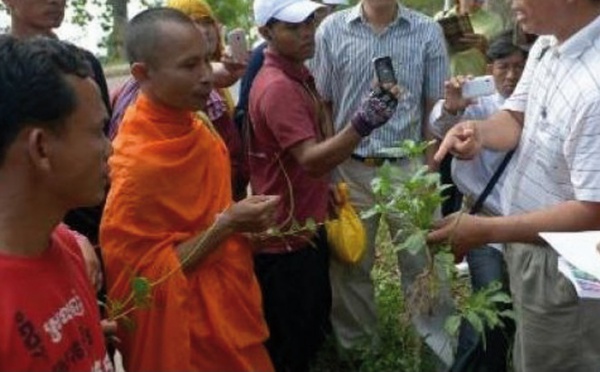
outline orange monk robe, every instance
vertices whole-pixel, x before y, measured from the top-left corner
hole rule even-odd
[[[193,114],[177,112],[156,104],[141,95],[126,113],[118,135],[114,142],[114,153],[110,160],[112,184],[107,200],[100,232],[100,239],[106,262],[109,298],[123,300],[129,295],[131,278],[135,274],[155,281],[180,264],[175,251],[176,245],[207,229],[221,212],[231,204],[230,174],[227,150],[221,140]],[[123,355],[125,370],[130,371],[269,371],[273,368],[263,344],[268,334],[262,311],[260,289],[254,275],[252,256],[246,240],[240,236],[233,236],[225,241],[212,253],[185,275],[180,269],[164,283],[153,288],[153,300],[149,309],[140,309],[133,312],[134,330],[120,327],[118,336],[123,341],[118,346]]]

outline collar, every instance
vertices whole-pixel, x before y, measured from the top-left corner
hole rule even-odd
[[[137,99],[135,104],[137,109],[141,111],[142,114],[148,116],[153,121],[177,125],[192,125],[194,117],[194,113],[189,111],[184,111],[172,108],[150,99],[144,92],[141,92]]]
[[[389,27],[396,26],[402,21],[406,22],[408,25],[412,25],[414,21],[413,16],[409,11],[409,9],[405,7],[401,4],[397,2],[397,13],[395,19],[387,26]],[[361,22],[367,24],[368,22],[365,16],[362,6],[362,2],[359,2],[357,5],[350,9],[346,16],[346,23]]]
[[[557,41],[554,37],[553,44],[554,50],[561,56],[574,59],[579,57],[582,53],[591,48],[593,43],[600,37],[600,15],[591,22],[585,26],[560,45],[557,46]]]
[[[284,74],[291,78],[291,79],[296,80],[302,83],[307,82],[311,82],[314,80],[309,70],[303,65],[299,67],[295,64],[290,62],[289,60],[268,48],[264,52],[265,57],[264,66],[274,67],[284,72]]]

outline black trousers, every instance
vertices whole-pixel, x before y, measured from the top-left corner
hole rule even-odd
[[[506,317],[502,317],[504,328],[485,329],[483,336],[486,340],[485,349],[482,337],[468,322],[464,321],[460,325],[459,340],[455,360],[450,372],[506,372],[507,368],[511,341],[514,339],[515,329],[514,320]],[[471,274],[471,283],[474,291],[482,290],[494,281],[502,282],[502,288],[505,293],[510,293],[508,275],[502,252],[490,246],[485,246],[470,251],[467,255],[467,260]],[[504,304],[498,310],[507,310],[512,308],[511,304]]]
[[[446,216],[455,212],[461,209],[462,201],[462,195],[455,185],[452,179],[451,174],[451,165],[453,157],[451,155],[447,155],[443,160],[440,165],[440,172],[441,180],[442,184],[452,185],[452,187],[446,189],[442,192],[442,196],[446,198],[442,204],[442,215]]]
[[[330,321],[331,301],[331,290],[329,278],[329,252],[324,230],[313,241],[314,245],[307,244],[304,248],[290,253],[278,254],[260,254],[255,257],[255,270],[261,287],[266,321],[270,332],[270,339],[265,343],[277,372],[294,372],[308,371],[310,365],[331,329]]]

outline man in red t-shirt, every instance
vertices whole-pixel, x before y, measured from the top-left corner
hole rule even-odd
[[[88,279],[76,237],[60,221],[69,209],[98,204],[103,198],[107,180],[106,161],[111,147],[102,130],[107,115],[98,87],[91,78],[92,72],[84,57],[76,47],[48,38],[19,40],[11,36],[0,36],[0,43],[0,331],[0,371],[67,371],[112,371],[113,367],[107,355],[93,289]]]
[[[257,194],[281,195],[277,216],[278,228],[286,234],[258,243],[258,253],[255,259],[255,269],[262,289],[266,320],[271,334],[267,347],[277,371],[306,371],[323,341],[329,325],[331,294],[328,272],[329,266],[327,241],[321,229],[316,235],[306,232],[290,233],[298,223],[301,227],[310,219],[320,224],[326,220],[329,198],[329,173],[337,165],[349,157],[362,138],[386,123],[395,111],[398,99],[389,90],[377,88],[365,99],[348,125],[335,136],[331,136],[331,122],[314,85],[314,80],[304,63],[314,55],[316,21],[314,13],[324,5],[306,0],[255,0],[254,13],[261,35],[268,41],[264,64],[257,76],[250,91],[249,112],[252,125],[252,133],[249,144],[249,159],[252,190]],[[385,87],[397,93],[397,87]]]

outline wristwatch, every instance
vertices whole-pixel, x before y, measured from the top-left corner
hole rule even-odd
[[[445,102],[444,103],[442,106],[442,112],[446,115],[453,117],[460,117],[464,114],[465,110],[466,109],[462,109],[458,110],[454,113],[450,112],[452,111],[447,110]]]

